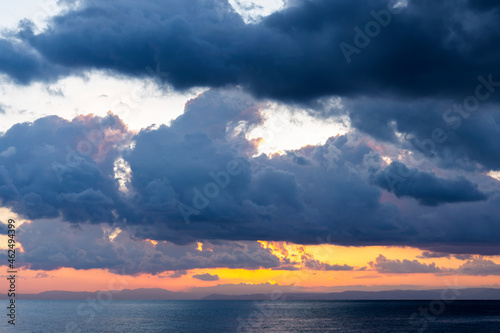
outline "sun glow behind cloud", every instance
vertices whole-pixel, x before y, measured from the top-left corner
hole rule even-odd
[[[259,139],[258,154],[266,154],[283,153],[287,150],[299,149],[307,145],[313,145],[324,144],[327,139],[333,136],[345,134],[350,130],[350,125],[348,119],[340,117],[324,119],[319,119],[314,117],[304,109],[294,108],[281,104],[270,102],[267,106],[261,110],[265,120],[263,124],[253,129],[247,133],[248,140],[255,140]]]
[[[246,23],[254,23],[260,21],[261,18],[269,15],[285,7],[285,0],[229,0],[229,2],[236,12],[240,14]]]
[[[499,181],[500,181],[500,171],[492,171],[488,173],[488,177],[489,176]]]

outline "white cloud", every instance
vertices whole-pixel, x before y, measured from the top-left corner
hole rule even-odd
[[[246,23],[253,23],[258,22],[261,18],[269,15],[285,7],[285,0],[229,0],[229,2],[236,12],[240,14]]]

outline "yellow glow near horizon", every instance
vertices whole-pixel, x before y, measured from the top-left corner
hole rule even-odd
[[[107,290],[120,287],[121,289],[162,288],[173,291],[188,291],[192,288],[215,287],[220,285],[233,291],[245,293],[244,286],[255,286],[245,292],[266,292],[271,288],[278,288],[283,292],[309,291],[322,292],[350,290],[381,290],[386,289],[437,288],[444,287],[451,283],[464,287],[498,286],[498,276],[468,276],[452,274],[415,273],[403,274],[377,272],[368,263],[375,260],[380,254],[391,260],[417,260],[422,263],[429,264],[433,263],[442,268],[456,269],[466,262],[452,256],[440,258],[421,258],[422,250],[410,247],[379,246],[353,247],[327,244],[315,245],[305,245],[283,242],[258,241],[262,247],[270,250],[282,263],[282,268],[238,269],[225,268],[191,269],[186,274],[171,278],[173,272],[163,272],[155,275],[144,273],[135,276],[114,274],[106,269],[98,269],[78,270],[70,268],[61,268],[51,271],[19,269],[20,288],[22,293],[36,293],[51,290],[86,291]],[[347,271],[330,271],[307,268],[305,264],[306,260],[314,260],[332,265],[348,265],[355,268]],[[31,222],[23,220],[6,208],[0,208],[0,214],[6,218],[14,218],[19,225]],[[219,281],[203,281],[193,278],[194,274],[208,274],[219,275]],[[114,240],[121,231],[119,228],[103,230],[110,240]],[[197,242],[197,251],[212,251],[209,243]],[[500,265],[500,256],[484,256],[484,258]],[[160,241],[148,239],[143,242],[156,246]],[[7,243],[5,234],[0,239],[0,248]],[[6,265],[0,268],[6,271]]]

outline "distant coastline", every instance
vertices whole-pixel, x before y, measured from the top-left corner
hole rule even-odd
[[[114,300],[263,300],[273,300],[269,293],[262,293],[231,295],[227,294],[213,294],[189,292],[173,292],[165,289],[155,288],[149,289],[144,288],[131,290],[129,289],[109,291],[83,292],[61,291],[48,291],[35,294],[19,294],[17,298],[20,300],[85,300],[91,298],[102,298]],[[339,292],[317,293],[302,292],[298,293],[281,293],[280,301],[311,300],[336,300],[340,301],[357,300],[430,300],[443,298],[443,290],[452,291],[456,291],[456,300],[500,300],[500,289],[488,288],[466,288],[462,289],[442,289],[420,290],[399,290],[377,291],[345,291]],[[0,300],[8,300],[7,295],[1,295]],[[112,295],[110,298],[105,295]]]

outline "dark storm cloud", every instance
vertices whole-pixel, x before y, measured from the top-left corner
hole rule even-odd
[[[495,139],[500,135],[499,88],[500,84],[499,7],[495,1],[408,1],[407,7],[390,12],[392,1],[383,0],[357,1],[300,0],[291,2],[288,7],[265,18],[259,23],[247,25],[226,1],[205,0],[135,1],[111,1],[84,1],[82,6],[53,18],[48,29],[35,35],[29,22],[23,21],[15,42],[12,35],[1,41],[0,70],[21,83],[27,83],[33,80],[52,80],[63,75],[94,69],[108,70],[135,77],[155,76],[179,89],[201,86],[218,87],[238,84],[257,96],[313,105],[318,115],[329,116],[333,113],[347,112],[353,126],[381,140],[389,141],[423,154],[428,158],[439,157],[440,166],[451,168],[500,170],[500,147]],[[315,103],[315,98],[334,95],[353,98],[343,110],[325,110],[321,103]],[[363,31],[370,22],[384,25],[377,36],[371,38],[356,32],[355,26]],[[479,112],[463,111],[463,105],[469,96],[481,96]],[[340,47],[342,41],[360,50],[350,55],[349,65]],[[212,123],[214,131],[221,131],[220,124]],[[402,143],[397,136],[397,131],[407,138]],[[192,126],[211,120],[200,118]]]
[[[392,162],[387,168],[375,175],[374,181],[377,185],[386,190],[393,193],[398,197],[411,197],[416,199],[423,205],[436,206],[443,203],[466,202],[486,200],[488,196],[481,192],[476,185],[464,178],[450,179],[445,179],[438,177],[432,173],[422,172],[416,169],[410,169],[400,162]]]
[[[104,118],[89,116],[81,116],[70,121],[54,116],[41,118],[32,123],[22,123],[14,125],[0,137],[0,198],[3,204],[30,219],[57,217],[61,216],[68,221],[77,222],[114,222],[117,218],[115,212],[126,208],[117,190],[118,186],[113,174],[113,165],[120,145],[130,136],[125,126],[117,116],[108,115]]]
[[[191,242],[197,239],[210,238],[262,240],[292,240],[298,242],[316,243],[319,237],[330,231],[344,230],[346,237],[373,237],[372,231],[383,230],[388,234],[406,233],[397,223],[398,217],[397,209],[393,204],[379,202],[381,190],[367,183],[364,174],[365,170],[377,156],[367,145],[355,143],[356,138],[343,136],[329,140],[325,145],[306,149],[271,159],[263,155],[257,158],[252,158],[234,149],[234,138],[223,140],[217,139],[217,134],[208,135],[202,132],[185,134],[184,128],[178,129],[175,121],[171,127],[163,126],[157,129],[144,130],[135,137],[135,148],[125,154],[125,160],[129,163],[132,173],[131,183],[136,193],[134,205],[145,223],[128,219],[131,223],[141,223],[141,237],[167,239],[178,243]],[[207,110],[196,107],[195,101],[184,116],[194,117]],[[230,176],[227,166],[236,162],[238,173]],[[356,202],[356,209],[348,209]],[[368,222],[366,216],[373,217]],[[190,223],[186,223],[186,215]]]
[[[493,2],[445,1],[408,1],[407,8],[398,8],[398,14],[388,14],[394,2],[383,0],[357,1],[301,0],[295,1],[282,11],[272,14],[256,24],[246,25],[226,1],[204,0],[173,1],[86,1],[81,7],[53,18],[48,29],[36,35],[26,23],[18,36],[41,55],[42,59],[37,61],[31,57],[24,59],[11,43],[3,41],[4,56],[13,64],[1,67],[3,71],[22,82],[39,79],[51,79],[49,75],[43,78],[40,62],[48,62],[74,71],[95,68],[112,70],[132,76],[144,76],[148,74],[145,68],[159,68],[167,81],[179,89],[200,86],[214,87],[229,84],[240,84],[257,95],[287,100],[308,100],[327,95],[355,96],[379,93],[404,96],[461,96],[468,91],[468,83],[480,75],[494,74],[499,77],[500,46],[495,42],[499,39],[498,11],[488,10],[497,7]],[[364,31],[368,22],[382,22],[378,35],[359,37],[354,27]],[[342,41],[357,48],[359,52],[351,55],[352,61],[349,65],[340,47]],[[23,62],[35,70],[22,69]]]
[[[155,76],[179,89],[201,86],[218,87],[238,84],[257,96],[312,105],[318,115],[330,116],[334,113],[347,113],[354,127],[378,139],[395,143],[431,158],[438,157],[441,167],[451,168],[500,170],[500,147],[495,139],[500,135],[499,88],[500,84],[499,7],[495,1],[408,1],[408,6],[390,14],[394,1],[381,0],[357,1],[298,0],[290,3],[288,7],[265,18],[259,23],[247,25],[226,1],[205,0],[135,1],[111,1],[84,1],[82,6],[53,18],[48,29],[35,35],[29,22],[23,21],[15,42],[12,35],[1,41],[0,70],[21,83],[27,83],[33,80],[52,80],[63,75],[97,68],[136,77]],[[327,110],[314,99],[334,95],[352,98],[343,110]],[[371,38],[354,31],[382,21],[381,33]],[[480,112],[470,112],[463,109],[470,95],[478,100]],[[351,55],[349,65],[340,46],[343,41],[359,50]],[[214,131],[221,131],[220,124],[212,123]],[[194,126],[208,119],[198,118]],[[406,138],[401,143],[397,131]]]
[[[8,232],[8,228],[7,224],[5,224],[1,222],[0,223],[0,235],[6,235]]]
[[[136,208],[148,223],[141,223],[136,232],[140,237],[165,239],[179,243],[211,238],[261,240],[278,240],[309,244],[324,243],[328,235],[333,243],[346,245],[389,244],[412,244],[412,246],[449,243],[460,244],[454,249],[450,244],[449,254],[463,246],[480,241],[485,244],[475,248],[473,253],[498,250],[495,239],[498,197],[494,195],[489,199],[467,178],[447,179],[414,169],[414,178],[405,185],[407,192],[423,203],[450,203],[437,208],[433,205],[426,209],[416,201],[403,213],[389,201],[381,202],[383,183],[378,186],[370,184],[371,177],[387,172],[378,152],[370,148],[371,140],[356,132],[330,139],[323,145],[311,146],[270,158],[264,155],[252,158],[253,152],[251,144],[231,135],[231,125],[222,136],[221,126],[212,127],[214,123],[227,123],[236,117],[229,106],[233,101],[223,95],[234,96],[234,92],[212,91],[202,98],[191,101],[186,112],[182,117],[191,121],[173,121],[172,126],[146,130],[136,135],[136,147],[124,155],[132,170],[132,185],[136,192]],[[235,159],[241,167],[241,172],[234,176],[223,176],[227,163]],[[251,104],[245,104],[244,114],[252,114],[250,124],[259,123],[258,113]],[[215,119],[208,120],[206,129],[200,121],[208,111]],[[189,216],[190,224],[186,223],[179,208],[179,203],[185,204],[184,211]],[[222,182],[210,199],[205,192],[205,186],[211,192],[217,182]],[[409,185],[416,180],[415,189]],[[191,129],[187,124],[191,122],[195,124]],[[431,182],[419,183],[422,179]]]
[[[496,11],[500,8],[500,4],[495,0],[467,0],[467,3],[470,7],[480,11]]]
[[[403,149],[409,149],[416,153],[414,159],[436,159],[440,166],[448,169],[455,168],[470,170],[475,170],[483,168],[489,170],[500,170],[500,147],[496,142],[496,138],[500,137],[500,109],[497,105],[483,101],[473,107],[465,106],[464,100],[474,95],[474,89],[483,84],[475,79],[470,82],[470,92],[456,100],[416,100],[408,102],[377,98],[373,99],[344,100],[345,108],[352,122],[352,126],[370,135],[379,141],[392,143]],[[500,88],[494,86],[490,96],[500,96]],[[500,75],[493,79],[500,85]]]
[[[498,205],[498,185],[486,176],[475,175],[473,179],[488,189],[489,197],[475,202],[482,194],[468,178],[449,180],[418,170],[414,174],[417,178],[431,181],[410,186],[413,180],[400,184],[406,189],[400,200],[383,200],[388,185],[372,183],[374,176],[387,172],[379,152],[373,148],[373,140],[357,131],[331,138],[323,145],[309,146],[271,158],[265,155],[253,157],[256,151],[255,143],[247,141],[238,129],[251,128],[262,121],[258,101],[252,102],[237,89],[212,90],[189,102],[185,113],[170,125],[146,129],[132,136],[114,115],[103,118],[89,116],[76,118],[71,122],[55,117],[42,118],[33,123],[15,125],[0,138],[0,151],[8,153],[0,157],[1,169],[0,195],[4,204],[19,214],[33,219],[60,217],[71,222],[115,223],[120,226],[127,225],[128,230],[138,238],[170,241],[180,245],[188,245],[200,240],[254,240],[285,241],[306,244],[332,243],[342,245],[406,245],[420,247],[429,251],[463,254],[500,254],[496,235],[500,232]],[[120,191],[113,170],[113,162],[121,156],[130,167],[130,180],[127,193]],[[92,147],[92,152],[75,160],[74,152],[82,151],[89,143]],[[95,131],[104,127],[105,139],[101,141]],[[422,206],[419,201],[423,203],[448,203],[438,206]],[[455,196],[452,191],[470,190]],[[97,142],[95,147],[85,131]],[[462,177],[470,177],[469,173],[457,173]],[[404,199],[410,195],[420,201]],[[213,117],[202,122],[207,113]],[[426,185],[432,190],[428,198]],[[190,267],[175,267],[181,270]]]
[[[0,39],[0,71],[19,84],[52,80],[96,68],[133,77],[154,76],[178,89],[200,86],[217,87],[187,103],[186,112],[171,123],[132,134],[117,116],[98,117],[86,116],[69,121],[56,117],[44,117],[32,123],[17,124],[0,136],[0,198],[2,205],[35,222],[24,226],[19,237],[26,251],[23,259],[34,269],[55,269],[59,267],[124,269],[132,273],[188,270],[195,268],[290,268],[253,240],[287,241],[304,244],[375,245],[406,245],[426,249],[422,257],[449,254],[468,262],[461,268],[465,275],[496,274],[498,267],[486,260],[472,259],[469,254],[499,254],[500,210],[499,183],[481,174],[500,169],[500,87],[499,3],[492,1],[408,1],[408,7],[391,16],[391,22],[347,61],[339,46],[342,41],[356,46],[356,26],[362,28],[388,6],[388,1],[301,0],[253,25],[246,25],[225,1],[206,0],[132,1],[94,1],[54,18],[44,32],[35,35],[29,22],[22,22],[19,33]],[[256,156],[256,141],[245,140],[245,133],[263,122],[262,102],[254,97],[266,97],[310,107],[315,116],[348,115],[354,129],[347,134],[333,137],[323,144],[286,152],[282,156]],[[442,273],[444,269],[415,261],[390,260],[380,255],[371,267],[385,273]],[[386,168],[380,156],[391,145],[404,157],[410,150],[419,163],[395,162]],[[130,167],[128,192],[120,191],[113,164],[121,156]],[[107,223],[127,229],[112,242],[97,223]],[[75,229],[54,224],[55,217],[87,230],[87,239],[77,237]],[[341,95],[343,107],[325,107],[319,97]],[[333,265],[311,260],[308,264],[326,270],[352,270],[350,266]],[[197,251],[195,241],[208,240],[213,251]],[[171,241],[153,247],[145,238]],[[391,181],[391,175],[402,176],[403,181]]]
[[[45,81],[55,80],[59,75],[63,75],[72,72],[77,73],[72,70],[63,70],[62,67],[48,62],[38,55],[36,51],[28,45],[26,43],[10,39],[0,38],[0,72],[7,75],[18,84],[28,84],[34,80]],[[30,28],[25,26],[24,28],[28,29]]]

